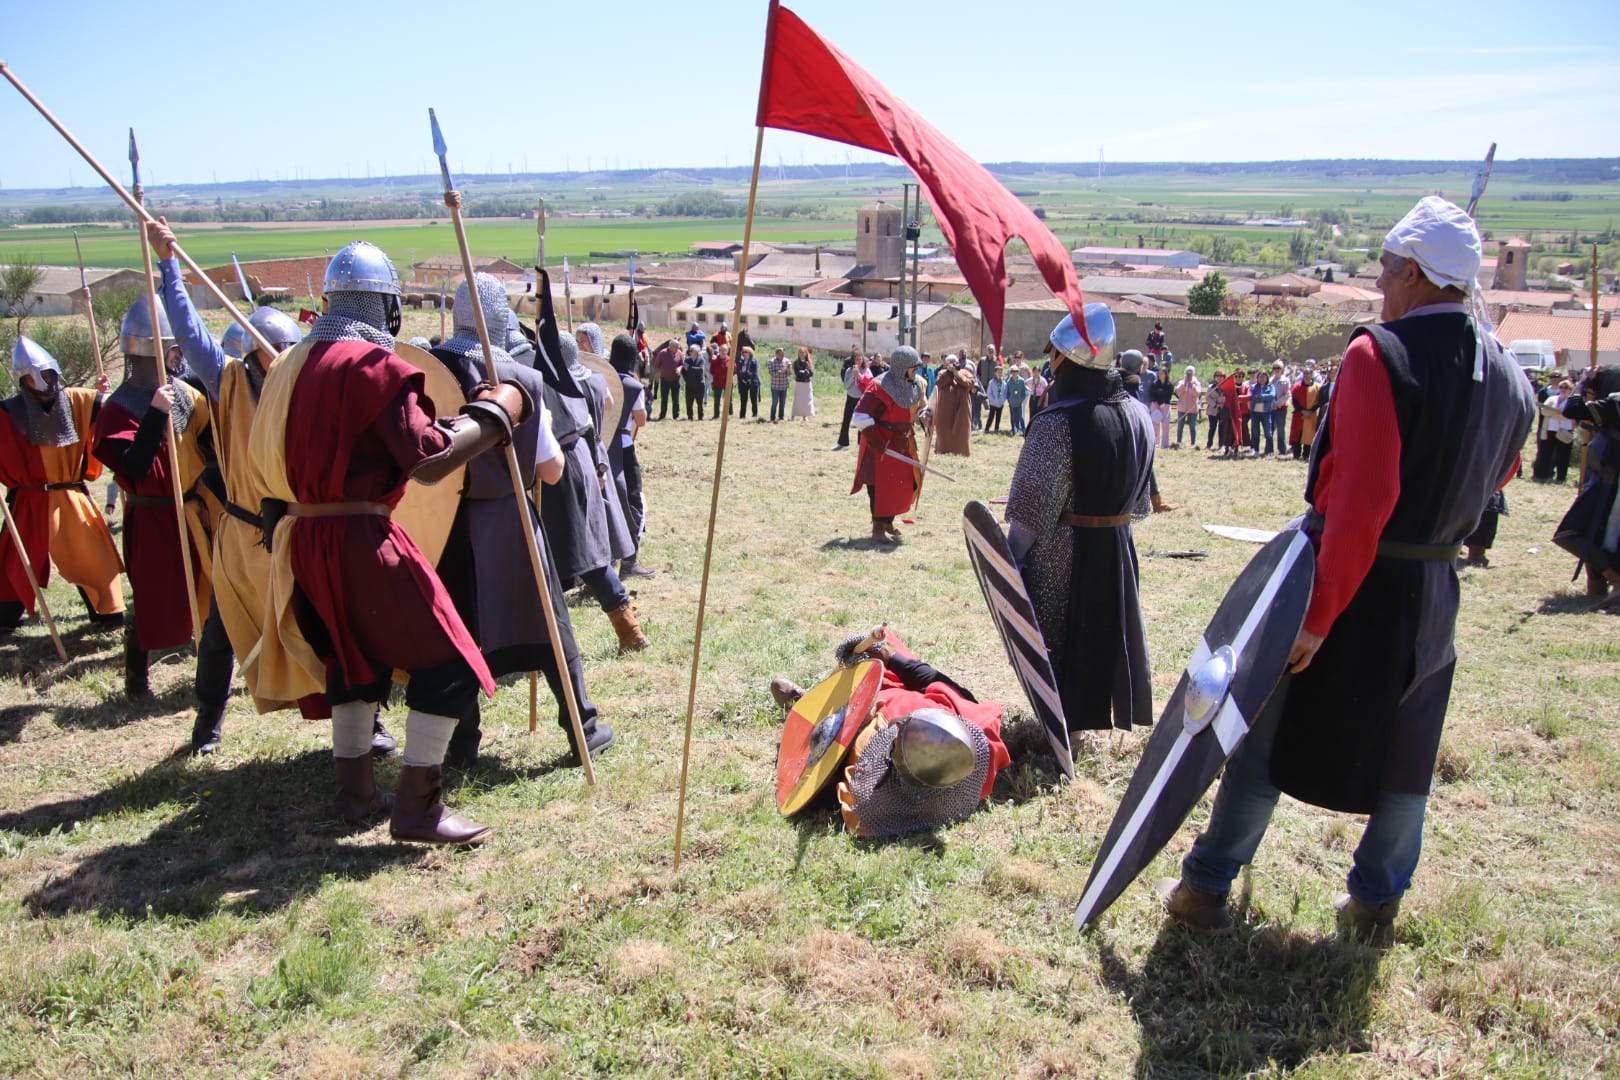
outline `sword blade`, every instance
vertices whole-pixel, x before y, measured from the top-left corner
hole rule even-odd
[[[922,463],[892,448],[886,448],[883,454],[901,461],[932,475],[936,475],[949,482],[957,482],[955,478]]]

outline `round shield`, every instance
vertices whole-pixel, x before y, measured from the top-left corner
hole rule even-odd
[[[619,375],[609,362],[594,353],[582,352],[579,356],[580,362],[588,369],[604,378],[609,395],[612,400],[612,405],[604,410],[598,435],[604,445],[608,445],[611,437],[619,428],[625,405],[625,397]]]
[[[870,714],[884,671],[881,662],[867,661],[851,667],[842,667],[802,696],[790,712],[783,731],[777,770],[777,798],[783,816],[791,816],[805,808],[838,772],[854,740]]]
[[[465,484],[465,466],[452,476],[432,485],[411,481],[393,514],[393,519],[411,538],[427,558],[436,565],[446,545]],[[425,374],[425,393],[433,402],[436,416],[442,417],[457,414],[466,403],[460,384],[444,364],[429,352],[400,341],[394,348],[395,354]]]

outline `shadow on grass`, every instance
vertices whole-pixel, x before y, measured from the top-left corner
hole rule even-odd
[[[875,539],[869,536],[856,536],[852,537],[835,537],[823,543],[819,549],[825,552],[836,551],[860,551],[885,553],[901,551],[906,545],[902,542],[895,542]]]
[[[1269,928],[1223,940],[1199,938],[1167,920],[1139,972],[1134,972],[1109,942],[1098,946],[1104,983],[1129,1002],[1141,1031],[1141,1050],[1134,1073],[1138,1078],[1240,1074],[1269,1067],[1295,1068],[1319,1054],[1363,1053],[1371,1047],[1367,1033],[1379,960],[1378,952],[1340,940]]]
[[[204,918],[220,911],[260,912],[281,907],[332,876],[361,879],[420,856],[420,850],[386,840],[360,845],[336,843],[343,835],[369,831],[373,826],[344,826],[331,814],[332,768],[328,751],[312,751],[289,758],[254,760],[224,772],[199,769],[177,759],[168,759],[97,794],[38,806],[0,816],[0,830],[37,835],[175,804],[179,811],[140,840],[100,847],[67,872],[49,878],[24,898],[29,911],[42,918],[81,910],[133,920],[158,917]],[[378,786],[391,787],[395,772],[379,770]]]
[[[1544,598],[1534,613],[1540,615],[1576,615],[1587,614],[1602,610],[1613,612],[1620,612],[1620,601],[1615,602],[1605,609],[1604,604],[1610,598],[1589,596],[1581,593],[1561,592]]]

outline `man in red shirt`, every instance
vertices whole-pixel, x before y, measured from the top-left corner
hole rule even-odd
[[[1197,838],[1165,900],[1170,915],[1195,930],[1227,933],[1233,925],[1225,898],[1240,867],[1251,861],[1282,791],[1314,805],[1369,817],[1339,907],[1348,930],[1359,940],[1385,945],[1419,858],[1426,805],[1456,662],[1453,637],[1459,602],[1454,561],[1491,495],[1511,478],[1535,411],[1529,384],[1476,309],[1481,245],[1476,226],[1461,209],[1433,195],[1422,200],[1385,238],[1378,286],[1384,295],[1383,322],[1352,334],[1314,451],[1305,494],[1311,509],[1303,524],[1318,553],[1314,594],[1282,684],[1228,764],[1206,830]]]

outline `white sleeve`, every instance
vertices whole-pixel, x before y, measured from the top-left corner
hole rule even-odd
[[[864,430],[873,425],[876,421],[874,417],[859,411],[855,411],[852,416],[852,425],[858,430]]]
[[[539,422],[540,438],[536,453],[536,465],[562,457],[563,452],[552,431],[552,419],[551,411],[542,404]]]

